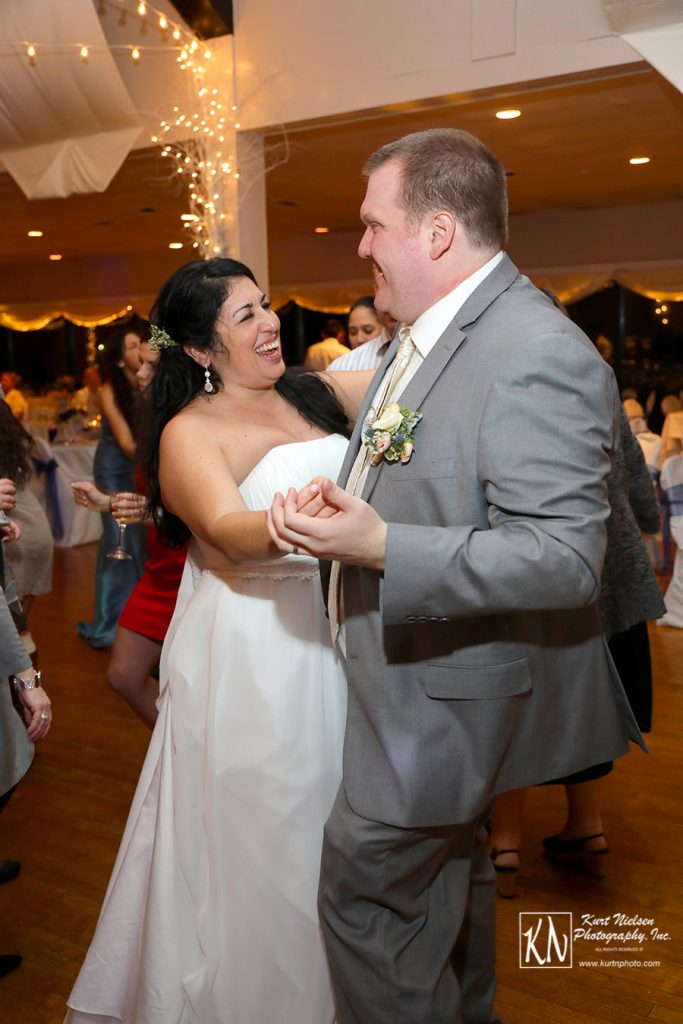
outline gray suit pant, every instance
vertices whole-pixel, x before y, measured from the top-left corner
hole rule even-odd
[[[402,829],[360,818],[349,806],[341,787],[325,830],[319,894],[319,909],[336,1001],[338,1024],[491,1024],[499,1019],[492,1012],[495,985],[495,879],[482,818],[469,824],[416,830]]]

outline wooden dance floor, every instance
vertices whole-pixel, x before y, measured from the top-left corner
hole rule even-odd
[[[559,829],[563,821],[563,794],[555,787],[537,788],[528,795],[518,895],[513,901],[498,900],[498,1012],[505,1024],[635,1024],[642,1021],[683,1024],[683,819],[679,773],[683,773],[683,630],[651,628],[655,682],[655,710],[649,757],[637,751],[619,762],[604,784],[604,822],[611,849],[607,878],[600,881],[543,860],[540,838]],[[0,953],[21,952],[25,960],[20,969],[0,981],[0,1023],[5,1024],[62,1024],[67,997],[94,928],[150,733],[104,681],[108,654],[94,651],[76,637],[75,622],[91,616],[95,545],[78,548],[56,550],[54,591],[36,603],[32,623],[46,688],[53,702],[55,722],[51,735],[40,744],[34,765],[0,817],[0,859],[19,859],[23,865],[20,879],[0,887]],[[641,933],[638,937],[605,938],[577,935],[587,916],[591,933]],[[534,941],[523,940],[522,955],[536,966],[520,966],[520,922]],[[571,913],[574,944],[565,941]],[[275,1020],[233,1024],[279,1024]],[[633,918],[649,921],[644,925],[629,923]]]

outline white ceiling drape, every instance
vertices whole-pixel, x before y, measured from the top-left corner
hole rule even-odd
[[[124,85],[91,0],[70,0],[60,3],[47,3],[43,0],[3,0],[0,22],[0,47],[5,53],[16,52],[16,59],[0,61],[0,160],[29,199],[67,196],[74,193],[104,192],[142,131],[142,122]],[[97,61],[97,72],[81,60],[76,44],[88,46]],[[27,44],[35,45],[36,55],[34,66],[26,55]]]
[[[603,6],[612,30],[631,46],[662,75],[683,93],[683,3],[679,0],[603,0]]]

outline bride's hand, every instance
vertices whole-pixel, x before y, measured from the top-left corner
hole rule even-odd
[[[324,518],[328,518],[336,514],[338,509],[326,503],[322,496],[320,484],[323,478],[318,476],[313,481],[297,492],[297,512],[300,512],[310,517]]]

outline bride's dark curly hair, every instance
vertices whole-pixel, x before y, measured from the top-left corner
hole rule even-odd
[[[0,400],[0,478],[9,478],[18,487],[23,486],[31,476],[33,471],[32,457],[34,449],[34,441],[32,437],[15,417],[9,406],[4,400]]]
[[[169,547],[181,547],[191,534],[183,522],[164,507],[159,482],[159,451],[160,437],[167,423],[205,389],[205,371],[182,348],[186,345],[211,353],[219,352],[223,344],[215,327],[222,307],[230,293],[232,280],[246,277],[256,285],[254,274],[245,264],[229,258],[218,257],[207,260],[198,260],[185,264],[172,275],[162,288],[150,314],[151,323],[164,330],[176,345],[161,349],[155,376],[146,393],[141,454],[142,467],[147,477],[149,510],[162,542]],[[329,387],[318,376],[290,367],[275,384],[276,390],[310,422],[328,432],[349,436],[349,425],[345,415]],[[220,376],[212,366],[211,379],[215,389],[223,387]]]

